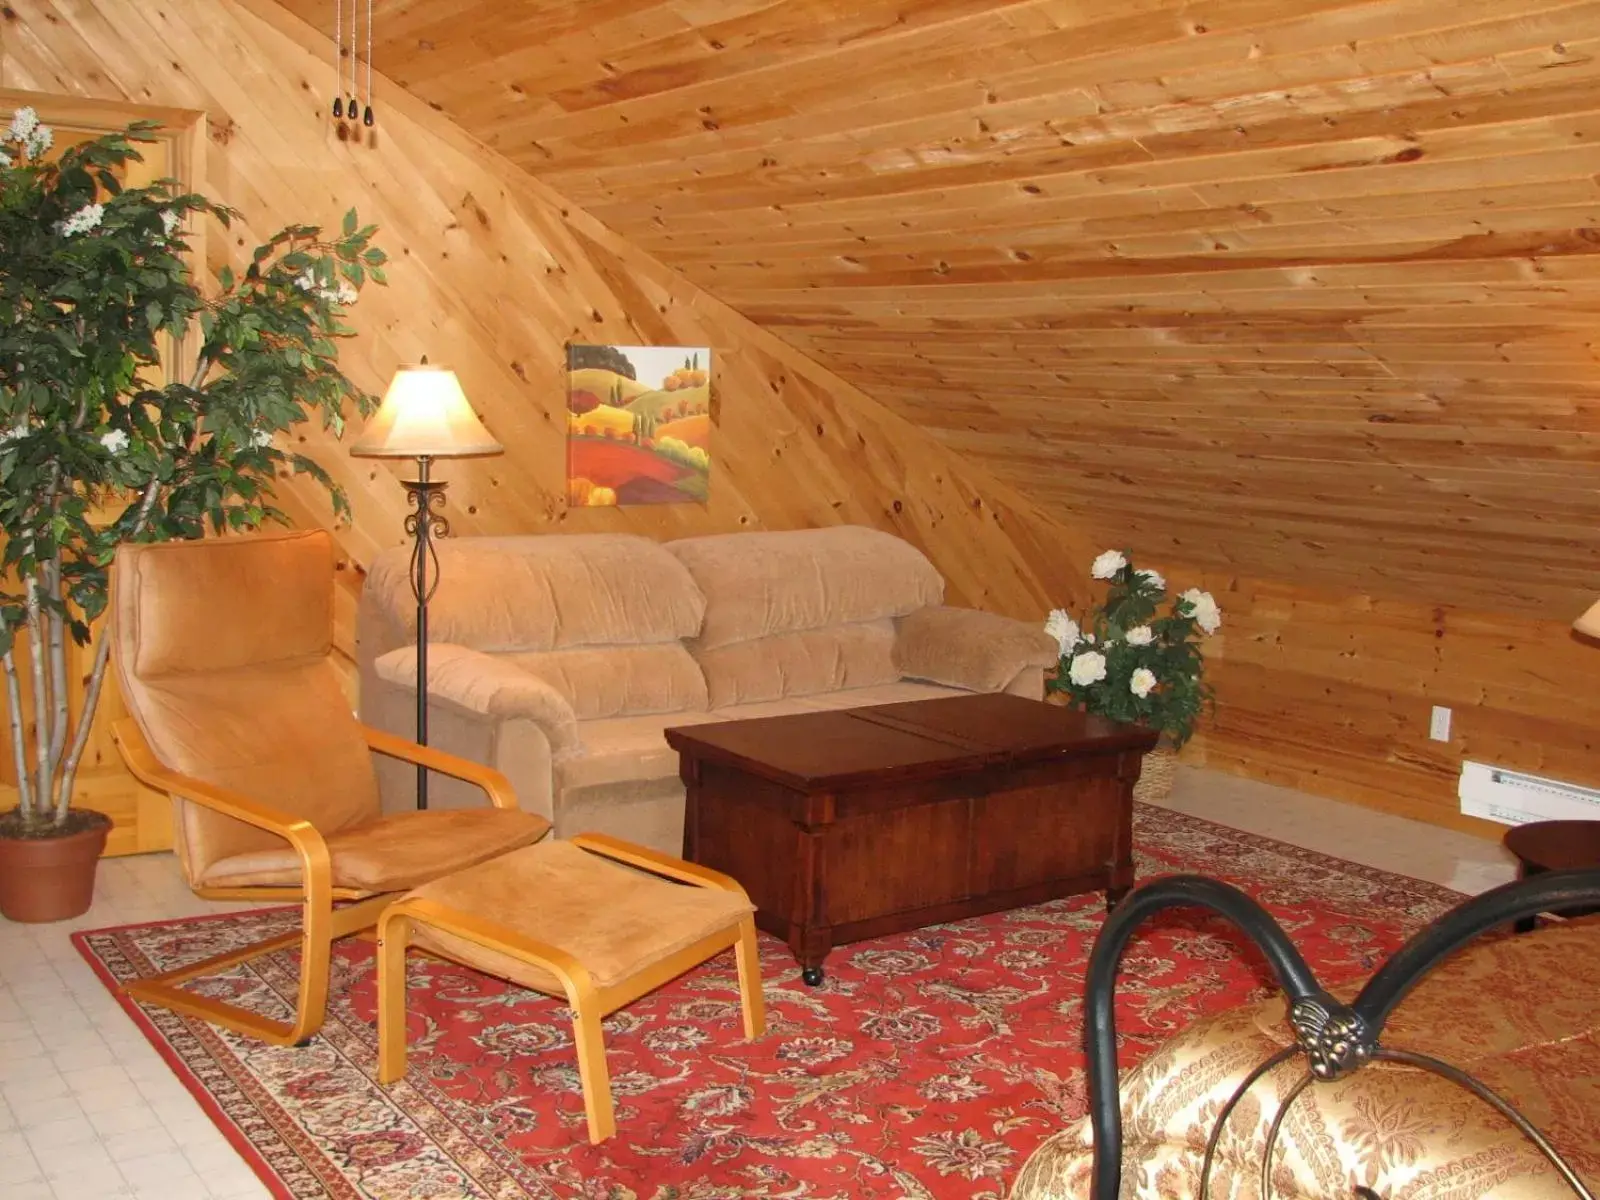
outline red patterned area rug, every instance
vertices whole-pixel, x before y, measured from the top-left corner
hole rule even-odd
[[[616,1014],[604,1024],[619,1132],[599,1148],[588,1144],[566,1005],[451,964],[417,959],[410,969],[410,1074],[391,1088],[377,1085],[373,946],[350,940],[337,947],[328,1023],[308,1048],[276,1048],[164,1010],[124,1004],[169,1063],[280,1198],[687,1200],[997,1199],[1035,1145],[1086,1110],[1081,1030],[1081,988],[1090,947],[1104,917],[1098,893],[835,949],[822,988],[804,987],[787,949],[770,937],[761,942],[770,1025],[764,1039],[742,1041],[732,956],[718,958]],[[1135,825],[1142,877],[1199,870],[1242,885],[1278,917],[1324,982],[1365,974],[1406,936],[1461,899],[1449,891],[1159,809],[1139,808]],[[1199,1016],[1261,993],[1271,978],[1261,960],[1230,937],[1225,926],[1195,912],[1171,914],[1130,946],[1121,987],[1125,1064]],[[81,933],[77,944],[109,986],[256,940],[295,921],[298,912],[277,909]],[[195,985],[277,1016],[290,1011],[298,955],[283,951]]]

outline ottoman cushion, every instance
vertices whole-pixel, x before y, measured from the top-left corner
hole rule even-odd
[[[416,888],[407,894],[492,923],[512,935],[541,942],[566,952],[586,969],[598,987],[605,988],[642,971],[706,937],[730,927],[754,909],[746,897],[733,891],[684,885],[598,857],[568,842],[551,840],[519,850]],[[565,989],[551,972],[510,955],[485,947],[446,928],[418,922],[413,926],[411,941],[491,974],[547,994],[565,996]]]

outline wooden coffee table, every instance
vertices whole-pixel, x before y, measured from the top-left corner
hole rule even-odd
[[[687,790],[684,857],[738,878],[758,908],[757,925],[789,943],[809,984],[821,983],[823,961],[834,945],[1098,889],[1114,904],[1134,883],[1131,837],[1132,790],[1144,755],[1157,742],[1155,733],[1007,694],[984,694],[672,728],[664,736],[680,756],[680,772]]]

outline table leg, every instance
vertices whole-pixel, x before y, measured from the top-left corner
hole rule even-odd
[[[795,931],[789,942],[790,947],[797,961],[802,968],[802,981],[809,986],[815,987],[820,985],[824,978],[823,964],[832,948],[831,929],[802,928]]]
[[[1538,926],[1538,916],[1530,916],[1513,922],[1513,931],[1518,934],[1532,932]],[[1525,879],[1538,874],[1543,869],[1524,861],[1519,861],[1518,879]]]
[[[1121,901],[1132,889],[1127,886],[1111,886],[1106,889],[1106,909],[1108,913],[1114,910]]]

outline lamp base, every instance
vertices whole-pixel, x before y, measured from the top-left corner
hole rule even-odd
[[[416,742],[427,746],[428,726],[428,603],[437,587],[440,575],[437,555],[432,545],[434,537],[449,536],[449,523],[442,513],[447,483],[430,479],[430,458],[418,457],[418,479],[401,481],[406,490],[413,510],[406,518],[405,531],[415,540],[410,581],[416,603],[417,656],[416,713]],[[417,767],[417,809],[426,810],[428,806],[428,769],[420,763]],[[430,559],[433,566],[433,576],[429,579]]]

